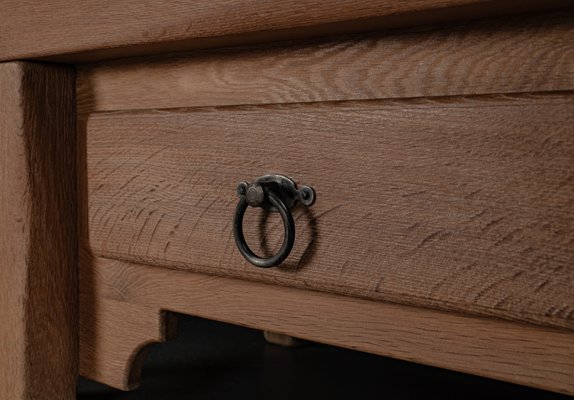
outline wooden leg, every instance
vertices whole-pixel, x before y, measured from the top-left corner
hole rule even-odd
[[[19,62],[0,63],[0,347],[0,398],[13,400],[26,399],[74,399],[78,360],[77,285],[77,249],[76,208],[75,89],[74,70],[69,67]]]

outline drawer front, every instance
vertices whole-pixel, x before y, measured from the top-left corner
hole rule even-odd
[[[574,97],[567,95],[525,95],[416,100],[359,102],[160,111],[141,111],[92,114],[84,123],[87,152],[88,229],[83,238],[95,255],[161,266],[390,301],[488,315],[570,328],[574,327]],[[314,187],[318,196],[314,207],[294,209],[297,235],[292,254],[279,268],[259,269],[245,261],[233,243],[232,223],[237,201],[236,184],[270,172],[281,173]],[[249,208],[244,223],[247,240],[256,252],[267,254],[276,251],[282,242],[282,219]]]

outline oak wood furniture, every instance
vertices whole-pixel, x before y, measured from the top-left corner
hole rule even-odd
[[[57,398],[74,388],[78,367],[78,318],[77,279],[78,232],[76,226],[76,157],[74,69],[70,67],[14,62],[0,65],[0,288],[0,398],[5,399]]]
[[[20,2],[4,0],[0,20],[0,270],[0,399],[73,399],[77,374],[126,390],[137,387],[142,364],[151,345],[175,335],[174,311],[266,330],[270,338],[288,335],[574,395],[574,36],[574,12],[567,1],[430,0],[404,1],[196,1],[144,3],[137,1]],[[289,258],[278,267],[263,270],[248,263],[237,250],[233,236],[237,184],[268,173],[282,173],[316,189],[317,200],[313,207],[292,209],[297,237]],[[247,242],[259,255],[270,256],[282,246],[283,221],[276,214],[249,207],[243,224]]]

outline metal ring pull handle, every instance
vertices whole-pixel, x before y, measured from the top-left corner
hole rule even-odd
[[[234,236],[237,247],[245,259],[257,267],[267,268],[279,265],[288,257],[293,247],[295,239],[295,223],[290,210],[299,202],[309,207],[315,200],[315,192],[311,187],[305,186],[298,190],[294,181],[282,175],[266,175],[257,179],[251,184],[242,181],[238,186],[237,191],[240,198],[234,217]],[[280,250],[273,256],[266,258],[260,257],[253,252],[246,243],[243,231],[243,219],[248,206],[260,207],[272,212],[280,212],[284,227],[284,239]]]
[[[243,232],[243,217],[248,206],[248,202],[246,198],[242,198],[239,203],[236,210],[234,225],[234,233],[236,244],[240,252],[249,262],[258,267],[266,268],[276,266],[283,262],[287,257],[291,251],[295,240],[295,227],[293,218],[290,211],[277,195],[269,191],[268,196],[269,203],[274,206],[279,212],[283,221],[284,229],[284,238],[283,243],[278,253],[268,258],[262,258],[256,255],[248,246],[245,240]]]

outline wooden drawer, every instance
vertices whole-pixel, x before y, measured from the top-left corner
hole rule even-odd
[[[461,23],[453,26],[356,35],[100,62],[80,66],[78,73],[79,134],[82,141],[81,236],[83,244],[80,278],[80,369],[83,375],[125,389],[136,386],[138,373],[129,368],[142,346],[168,337],[170,310],[375,353],[573,394],[574,262],[574,89],[572,12]],[[295,208],[296,238],[292,253],[281,266],[270,269],[257,268],[245,261],[235,246],[232,227],[237,204],[236,185],[268,173],[281,173],[316,189],[317,201],[311,208]],[[278,216],[249,208],[244,224],[248,242],[259,255],[273,254],[282,243],[282,222]]]
[[[574,22],[571,2],[564,0],[533,1],[429,0],[406,2],[379,0],[356,7],[355,1],[194,1],[146,3],[124,0],[110,4],[85,0],[73,8],[66,2],[7,2],[0,27],[0,60],[14,60],[0,65],[0,264],[0,293],[5,329],[0,329],[0,398],[74,398],[78,366],[81,375],[124,390],[136,387],[148,345],[171,337],[174,311],[291,336],[566,393],[574,394]],[[281,266],[263,271],[247,263],[235,248],[232,233],[237,183],[272,172],[284,174],[317,190],[318,202],[311,208],[294,210],[297,234],[294,251]],[[260,254],[273,254],[281,241],[279,216],[250,209],[244,226],[250,244]]]
[[[568,328],[574,327],[574,245],[574,217],[571,210],[574,191],[574,98],[568,95],[539,95],[462,98],[192,110],[125,112],[95,114],[87,120],[87,155],[90,245],[96,255],[136,262],[410,304],[491,315]],[[233,243],[232,225],[237,199],[235,192],[237,183],[271,172],[283,173],[317,189],[317,202],[311,209],[295,209],[297,239],[292,253],[283,266],[265,271],[245,262]],[[249,211],[245,224],[249,243],[259,252],[275,252],[282,241],[281,219],[271,215],[267,224],[260,213]]]

